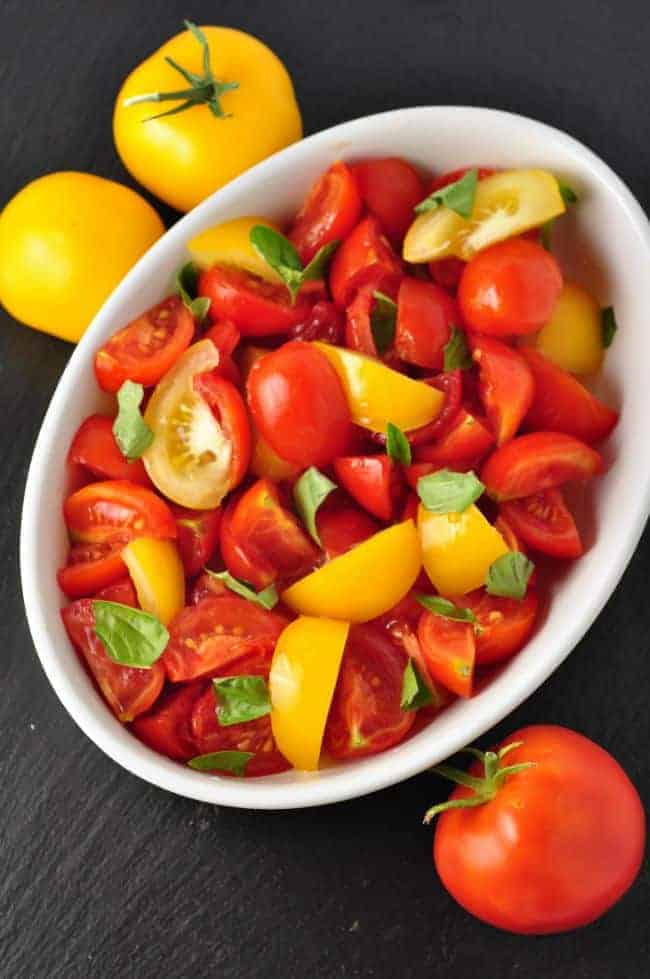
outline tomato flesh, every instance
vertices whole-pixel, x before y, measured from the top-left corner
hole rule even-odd
[[[192,510],[173,505],[172,510],[177,526],[177,546],[187,577],[192,577],[199,573],[210,560],[218,545],[222,511],[219,507],[209,510]]]
[[[379,225],[375,218],[370,216],[363,219],[346,238],[337,251],[331,264],[329,279],[331,292],[335,303],[342,309],[348,306],[358,289],[365,285],[372,284],[374,289],[385,292],[395,287],[402,274],[401,262],[382,233]]]
[[[191,728],[192,713],[194,705],[206,688],[205,682],[197,681],[180,686],[168,688],[158,700],[152,710],[135,718],[130,729],[141,741],[154,750],[174,760],[185,762],[199,753]]]
[[[362,204],[357,183],[349,167],[341,162],[336,162],[320,177],[310,190],[303,205],[297,215],[288,236],[297,249],[304,264],[308,263],[320,248],[331,242],[343,239],[351,232],[360,217]]]
[[[456,470],[472,469],[481,461],[494,445],[494,436],[488,426],[479,418],[462,408],[455,416],[453,427],[441,438],[431,443],[416,446],[414,452],[417,463],[429,462],[431,466],[430,471],[439,468],[450,468]]]
[[[343,313],[332,303],[326,300],[320,300],[311,307],[304,320],[291,327],[288,332],[291,338],[308,342],[318,340],[336,345],[342,345],[345,332],[345,319]]]
[[[81,465],[99,479],[112,480],[126,480],[151,488],[151,483],[145,469],[144,465],[140,459],[129,462],[123,455],[118,446],[113,433],[113,420],[105,416],[97,414],[89,417],[81,424],[71,444],[68,454],[68,463]]]
[[[489,595],[484,589],[469,593],[458,599],[458,605],[471,609],[477,620],[475,631],[476,666],[491,665],[508,659],[522,648],[530,636],[535,624],[539,603],[536,591],[529,587],[525,596],[521,601],[513,599]]]
[[[418,627],[418,639],[428,671],[432,678],[450,691],[464,698],[471,697],[472,690],[476,652],[473,623],[448,619],[425,610],[420,619]]]
[[[531,548],[554,557],[571,559],[581,556],[583,548],[580,536],[574,520],[566,505],[560,490],[553,488],[523,498],[504,502],[500,509],[502,515],[518,536]]]
[[[397,510],[403,496],[404,486],[399,468],[395,462],[387,456],[363,456],[343,457],[336,460],[334,466],[339,483],[345,488],[352,497],[374,516],[383,521],[390,521]]]
[[[439,370],[443,368],[444,348],[451,336],[452,328],[460,323],[460,314],[455,300],[440,286],[408,276],[401,281],[398,294],[398,309],[395,338],[395,352],[403,361],[424,368]]]
[[[604,465],[602,458],[595,450],[571,436],[555,432],[539,432],[517,437],[499,448],[489,457],[482,470],[481,477],[489,494],[497,501],[501,501],[529,496],[570,481],[584,481],[603,471]]]
[[[60,588],[71,600],[94,595],[99,591],[120,579],[127,571],[126,566],[121,556],[121,552],[126,541],[117,541],[110,543],[93,543],[73,545],[68,554],[67,564],[57,571],[57,580]]]
[[[109,544],[115,542],[125,542],[137,536],[144,536],[160,538],[176,538],[176,525],[169,506],[152,491],[125,480],[111,480],[89,484],[67,497],[63,510],[67,527],[74,541],[93,544]]]
[[[209,317],[214,321],[229,320],[237,327],[242,336],[264,336],[287,332],[290,328],[303,321],[308,314],[312,304],[309,298],[300,294],[292,306],[288,290],[283,286],[274,284],[239,269],[215,266],[201,273],[198,284],[198,294],[210,299]]]
[[[316,523],[323,550],[328,560],[331,560],[372,536],[380,530],[380,526],[368,513],[357,506],[338,499],[338,494],[332,494],[318,510],[316,518]]]

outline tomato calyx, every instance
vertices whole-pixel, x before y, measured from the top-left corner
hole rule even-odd
[[[501,762],[508,753],[522,745],[524,741],[518,741],[507,744],[497,752],[491,751],[484,752],[474,747],[466,747],[462,752],[470,754],[483,763],[484,773],[482,777],[475,776],[447,764],[443,764],[433,767],[431,771],[459,785],[472,789],[474,794],[467,797],[453,798],[429,808],[425,814],[423,822],[427,825],[440,813],[453,809],[477,807],[494,799],[503,783],[509,776],[536,766],[537,762],[522,762],[517,764],[501,766]]]

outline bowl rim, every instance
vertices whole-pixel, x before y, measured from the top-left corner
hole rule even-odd
[[[341,778],[320,780],[311,773],[289,784],[270,778],[245,780],[205,776],[188,770],[144,747],[128,732],[116,731],[112,715],[102,713],[73,684],[49,634],[38,585],[38,547],[36,515],[45,480],[47,454],[82,360],[111,320],[113,309],[136,281],[153,268],[172,242],[185,241],[191,236],[185,231],[213,208],[215,199],[226,199],[244,183],[274,167],[280,157],[291,163],[331,139],[354,140],[355,129],[375,125],[387,127],[409,116],[455,113],[461,125],[477,115],[497,118],[521,129],[539,131],[577,157],[606,185],[637,234],[650,259],[650,226],[642,207],[619,176],[588,147],[564,131],[527,116],[488,107],[445,105],[422,105],[363,116],[317,132],[271,156],[214,193],[169,228],[126,275],[99,310],[70,359],[56,387],[36,440],[27,476],[20,528],[20,574],[26,614],[34,646],[43,668],[61,703],[84,733],[114,761],[133,774],[158,787],[197,801],[248,809],[295,809],[340,802],[388,787],[417,774],[465,746],[508,715],[542,684],[579,642],[612,594],[635,550],[650,511],[650,465],[645,473],[645,484],[638,487],[637,506],[627,517],[625,537],[610,563],[607,577],[589,594],[589,599],[548,658],[540,659],[500,697],[477,697],[474,710],[459,731],[446,732],[435,740],[418,739],[401,744],[399,767],[390,764],[391,752],[360,760],[341,772]],[[122,732],[135,742],[133,749],[117,742]]]

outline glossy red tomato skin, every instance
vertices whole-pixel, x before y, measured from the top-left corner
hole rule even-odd
[[[533,495],[501,503],[500,512],[519,538],[530,548],[557,558],[574,559],[582,555],[583,547],[579,532],[559,489],[551,488]]]
[[[424,368],[439,370],[443,368],[444,348],[451,336],[453,326],[459,326],[460,314],[455,300],[440,286],[406,275],[401,282],[397,298],[398,310],[395,337],[395,351],[403,361]]]
[[[373,283],[359,288],[354,298],[347,307],[345,318],[345,344],[348,348],[373,357],[379,356],[371,326],[371,314],[375,301],[374,297],[375,287]]]
[[[571,436],[555,432],[538,432],[519,436],[497,449],[488,459],[482,469],[481,478],[490,496],[498,502],[532,495],[570,481],[585,481],[603,471],[604,465],[602,458],[595,450]]]
[[[395,287],[403,273],[402,264],[382,232],[378,222],[371,215],[361,220],[339,247],[330,266],[329,280],[330,288],[334,302],[341,309],[346,308],[353,299],[358,289],[365,285],[373,284],[374,289],[384,292]]]
[[[165,672],[159,659],[150,669],[138,669],[120,665],[111,659],[95,632],[95,621],[92,600],[83,597],[60,610],[63,622],[72,643],[82,657],[113,713],[124,723],[131,721],[139,714],[148,710],[157,699],[164,684]]]
[[[308,296],[300,294],[292,306],[288,291],[284,286],[272,284],[239,269],[214,266],[200,274],[198,284],[198,294],[211,300],[209,315],[213,321],[228,320],[234,324],[244,337],[261,337],[284,333],[305,319],[313,303]]]
[[[185,762],[199,753],[191,729],[192,712],[194,705],[206,688],[206,681],[195,681],[190,683],[169,687],[161,696],[150,711],[137,717],[132,723],[130,729],[137,738],[153,750],[174,760]]]
[[[521,934],[548,934],[562,932],[591,923],[611,907],[629,889],[641,866],[645,839],[645,817],[638,794],[622,768],[606,751],[576,732],[550,725],[539,725],[517,730],[503,743],[524,742],[508,754],[507,765],[533,761],[536,766],[508,778],[493,800],[481,806],[447,811],[438,817],[433,848],[435,867],[446,889],[467,911],[495,927]],[[457,787],[450,798],[463,798],[472,794],[472,789]],[[482,776],[482,766],[476,761],[469,772]]]
[[[373,456],[347,456],[335,460],[334,467],[339,483],[361,505],[372,515],[383,521],[388,521],[392,519],[404,495],[404,485],[398,465],[386,455]]]
[[[417,636],[429,674],[435,682],[442,684],[445,688],[463,698],[469,698],[472,694],[475,662],[475,649],[474,628],[472,623],[448,619],[425,610],[419,621]]]
[[[318,510],[316,518],[317,529],[327,560],[331,560],[377,533],[382,528],[368,513],[354,504],[338,499],[338,494],[332,494]]]
[[[525,427],[532,431],[547,430],[564,432],[591,444],[608,436],[618,422],[618,414],[593,395],[572,375],[553,364],[534,350],[523,348],[521,352],[527,363],[534,379],[535,393],[525,421]]]
[[[87,485],[66,498],[63,509],[66,524],[73,541],[88,543],[111,543],[117,541],[127,541],[137,536],[146,536],[160,538],[176,538],[176,525],[169,506],[152,491],[126,480],[108,480]]]
[[[509,659],[523,647],[533,632],[539,607],[539,599],[535,590],[529,587],[525,596],[521,601],[497,596],[491,596],[483,588],[465,595],[456,599],[456,604],[469,609],[476,615],[478,628],[475,632],[475,662],[477,667],[492,665]]]
[[[413,724],[416,711],[403,711],[400,706],[404,670],[407,663],[407,657],[403,649],[379,626],[372,624],[351,626],[345,649],[336,687],[325,730],[324,745],[329,755],[341,760],[372,755],[391,747],[403,740]]]
[[[433,377],[424,380],[425,382],[443,392],[445,399],[439,413],[433,421],[419,428],[405,433],[412,446],[426,445],[434,441],[442,439],[454,428],[460,412],[464,386],[462,370],[455,370],[440,373]]]
[[[474,468],[494,446],[494,436],[490,428],[479,418],[462,408],[457,414],[452,428],[438,440],[427,444],[414,446],[414,455],[417,463],[429,462],[433,468],[447,468],[462,470]]]
[[[425,184],[416,169],[408,162],[399,158],[379,158],[360,162],[350,167],[357,182],[363,202],[369,211],[376,217],[387,236],[396,242],[400,241],[414,218],[414,208],[426,195]]]
[[[478,334],[471,339],[472,356],[479,368],[479,394],[490,424],[496,436],[497,445],[503,444],[516,434],[533,401],[535,386],[532,373],[526,361],[519,352],[506,344],[491,337]]]
[[[325,356],[316,348],[300,341],[291,341],[257,361],[251,370],[247,384],[248,403],[255,423],[262,436],[280,457],[301,466],[326,466],[337,457],[346,453],[352,437],[352,425],[346,395],[336,372]]]
[[[194,318],[177,296],[171,296],[141,315],[111,337],[96,354],[94,368],[97,381],[102,390],[113,393],[118,391],[124,381],[130,380],[146,387],[156,384],[178,359],[191,342],[195,331]]]
[[[81,465],[94,476],[100,479],[117,480],[125,479],[143,486],[151,487],[151,483],[145,469],[144,465],[140,459],[130,462],[123,456],[118,446],[113,433],[113,419],[96,413],[84,420],[75,435],[68,453],[68,463]]]
[[[229,491],[237,487],[246,474],[252,453],[252,436],[251,427],[244,399],[233,383],[220,375],[218,371],[199,375],[194,378],[194,388],[207,403],[222,429],[224,436],[230,444],[232,456],[228,477],[229,483]]]
[[[539,244],[522,238],[512,238],[491,246],[478,253],[464,268],[458,291],[458,299],[464,322],[474,331],[499,337],[521,335],[536,331],[549,320],[563,284],[562,275],[556,259]]]
[[[202,339],[210,339],[220,353],[220,363],[214,372],[229,381],[237,387],[241,384],[241,372],[234,360],[233,355],[241,340],[241,335],[235,324],[228,320],[219,320],[207,329],[203,335]]]
[[[181,507],[173,504],[171,508],[177,525],[177,546],[184,568],[186,576],[190,578],[198,574],[210,560],[218,546],[222,512],[220,507],[209,510],[193,510]]]
[[[79,599],[94,595],[102,589],[115,583],[127,573],[126,566],[121,556],[121,550],[127,541],[116,541],[112,543],[98,544],[78,544],[71,547],[66,565],[58,570],[57,579],[59,586],[66,596],[71,599]]]
[[[94,597],[100,600],[115,602],[137,608],[139,605],[135,588],[130,577],[123,577],[98,592]]]
[[[320,248],[329,243],[343,239],[351,232],[361,216],[362,203],[357,182],[348,166],[340,161],[333,164],[313,185],[295,219],[289,234],[290,239],[298,251],[304,264],[308,263]]]
[[[345,318],[343,312],[336,307],[333,303],[327,300],[320,300],[311,307],[306,316],[305,320],[290,328],[289,333],[290,338],[307,342],[320,340],[335,345],[342,345],[345,334]]]
[[[268,661],[268,666],[278,636],[287,623],[283,616],[263,609],[232,593],[228,596],[209,598],[181,610],[169,625],[170,640],[161,658],[169,680],[175,683],[218,674],[244,658],[254,654]]]

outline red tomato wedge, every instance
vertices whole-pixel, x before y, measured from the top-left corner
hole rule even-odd
[[[268,282],[245,271],[228,267],[215,266],[201,273],[198,284],[198,294],[211,300],[209,315],[213,321],[230,320],[244,336],[264,336],[284,333],[297,324],[303,322],[308,315],[313,302],[306,295],[300,294],[292,306],[288,290],[283,286]]]
[[[509,501],[501,504],[500,511],[507,522],[526,545],[533,549],[557,558],[577,558],[584,552],[580,536],[574,520],[559,489],[551,488],[533,495]]]
[[[535,389],[532,373],[523,357],[516,351],[504,343],[491,337],[475,335],[471,342],[472,356],[479,368],[479,394],[492,428],[496,436],[497,446],[514,437],[533,400]]]
[[[180,556],[187,576],[192,577],[199,573],[208,562],[216,550],[219,540],[222,511],[220,507],[209,510],[191,510],[172,504],[172,510],[177,526],[177,544]]]
[[[144,465],[140,459],[130,462],[124,457],[118,446],[113,433],[113,419],[97,414],[89,417],[81,424],[71,444],[68,454],[68,461],[73,464],[80,464],[96,477],[107,480],[126,480],[151,488],[151,483],[145,469]]]
[[[470,609],[476,617],[475,632],[476,666],[491,665],[508,659],[522,648],[531,634],[534,627],[540,601],[535,590],[529,587],[522,601],[490,595],[483,589],[466,594],[457,600],[457,605]]]
[[[174,760],[185,762],[199,753],[191,729],[192,712],[195,704],[206,688],[205,681],[196,681],[177,687],[172,687],[162,694],[152,710],[136,718],[131,725],[131,730],[141,741],[154,750]]]
[[[203,339],[210,339],[219,352],[220,361],[215,373],[237,386],[241,384],[241,372],[234,360],[233,355],[241,339],[241,333],[234,324],[226,319],[214,323],[203,335]]]
[[[454,427],[460,411],[464,385],[462,377],[463,371],[459,370],[444,372],[426,380],[426,382],[444,393],[445,397],[442,407],[435,419],[426,425],[405,433],[412,446],[424,445],[443,438]]]
[[[362,205],[357,182],[348,166],[341,162],[335,162],[313,185],[296,217],[289,233],[289,238],[295,246],[304,264],[308,263],[320,248],[331,242],[343,239],[351,232],[360,217]]]
[[[410,730],[415,718],[416,711],[403,711],[400,706],[404,671],[408,660],[403,648],[392,640],[385,630],[377,625],[367,624],[354,626],[350,629],[326,726],[324,740],[325,749],[335,758],[344,759],[367,756],[384,750],[400,742]]]
[[[115,602],[121,604],[128,605],[135,608],[139,607],[136,590],[130,577],[124,577],[99,591],[94,597],[101,600]]]
[[[66,498],[63,510],[66,523],[72,539],[76,542],[95,544],[107,544],[127,541],[137,536],[161,538],[175,538],[177,532],[174,518],[169,506],[152,491],[126,480],[112,480],[89,484]]]
[[[335,460],[334,467],[339,482],[358,503],[374,516],[383,521],[391,520],[399,506],[404,494],[404,485],[398,465],[386,455],[379,456],[363,456],[343,457]]]
[[[406,161],[399,158],[381,158],[368,160],[353,165],[351,169],[359,188],[363,202],[369,211],[376,217],[387,236],[397,242],[401,240],[413,219],[414,208],[426,195],[425,183],[413,166]]]
[[[321,341],[336,345],[341,345],[344,339],[345,331],[345,318],[343,312],[336,307],[332,302],[325,300],[320,300],[313,305],[307,313],[304,320],[290,328],[288,332],[291,338],[307,342],[312,341]]]
[[[482,470],[481,478],[490,496],[498,502],[532,495],[570,481],[585,481],[605,470],[602,457],[594,450],[581,441],[563,433],[549,432],[540,432],[517,437],[499,448],[489,457]]]
[[[231,460],[228,475],[228,490],[235,489],[246,475],[252,451],[252,434],[246,406],[242,396],[233,383],[221,376],[218,367],[216,371],[198,375],[194,379],[194,390],[205,400],[221,427],[223,434],[231,449]]]
[[[460,324],[460,314],[455,300],[440,286],[408,276],[403,278],[399,288],[397,303],[398,310],[394,345],[396,354],[405,362],[424,368],[439,370],[443,368],[444,348],[450,339],[453,326]]]
[[[564,432],[590,444],[605,438],[614,428],[618,420],[618,414],[593,395],[572,375],[553,364],[533,349],[522,348],[521,353],[528,365],[534,379],[535,393],[525,421],[527,429],[536,431],[545,430]]]
[[[417,462],[428,462],[432,464],[432,472],[434,468],[469,469],[475,467],[494,445],[494,436],[488,427],[480,419],[462,408],[457,414],[452,429],[435,442],[415,446],[414,453]]]
[[[329,279],[332,296],[337,306],[342,309],[348,306],[358,289],[365,285],[372,284],[374,289],[384,291],[394,289],[402,274],[402,266],[400,260],[381,231],[379,224],[373,216],[368,216],[359,223],[343,242],[337,251],[331,264]]]
[[[371,284],[361,287],[346,309],[345,334],[345,345],[351,349],[367,355],[377,357],[379,356],[371,326],[371,313],[375,303],[374,295],[375,286]]]
[[[171,296],[141,315],[111,337],[97,353],[95,359],[95,374],[100,387],[107,392],[117,392],[125,380],[130,380],[148,387],[156,384],[191,343],[195,330],[194,318],[177,296]]]
[[[418,638],[425,663],[430,676],[450,691],[464,698],[471,697],[472,691],[476,651],[475,647],[474,628],[472,623],[448,619],[425,610],[419,621],[418,630]]]
[[[57,572],[57,580],[60,588],[69,598],[74,599],[95,595],[101,590],[119,580],[127,571],[126,566],[121,556],[121,552],[126,542],[127,540],[101,544],[97,543],[73,545],[69,551],[67,564]]]
[[[382,528],[366,511],[353,504],[340,501],[338,493],[333,493],[317,511],[316,524],[323,549],[328,560],[331,560],[372,536]]]

